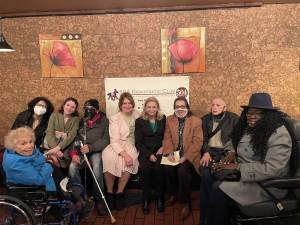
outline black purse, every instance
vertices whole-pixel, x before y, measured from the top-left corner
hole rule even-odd
[[[227,169],[219,171],[215,171],[212,167],[213,164],[210,164],[209,169],[211,175],[215,180],[222,181],[239,181],[241,176],[240,171],[237,169]],[[221,159],[225,157],[226,156],[226,152],[224,149],[220,148],[209,148],[208,151],[214,163],[217,163],[221,161]]]

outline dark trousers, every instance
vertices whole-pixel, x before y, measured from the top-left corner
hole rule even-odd
[[[192,175],[194,168],[192,164],[187,160],[184,162],[176,166],[165,166],[166,173],[167,179],[167,188],[170,195],[174,195],[174,197],[178,191],[178,198],[179,202],[184,204],[190,202],[190,198],[191,186]]]
[[[220,182],[214,180],[210,174],[209,169],[203,168],[201,172],[200,200],[200,217],[201,225],[230,225],[230,217],[232,210],[233,200],[228,197],[219,187]]]
[[[143,192],[143,199],[145,200],[150,198],[151,196],[151,188],[153,187],[158,198],[163,198],[164,192],[164,173],[162,165],[160,164],[161,160],[161,156],[158,156],[156,162],[151,162],[150,160],[146,159],[139,159],[140,163],[140,174],[141,184]]]

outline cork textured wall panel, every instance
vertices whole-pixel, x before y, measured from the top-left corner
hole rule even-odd
[[[54,104],[57,109],[65,98],[71,96],[78,98],[81,105],[87,98],[95,98],[99,99],[102,109],[105,108],[104,77],[115,77],[178,76],[175,74],[161,74],[161,57],[160,28],[205,26],[206,30],[206,73],[184,74],[190,76],[190,98],[191,108],[197,116],[201,116],[209,111],[209,104],[214,97],[222,97],[227,103],[229,110],[239,113],[241,104],[247,104],[249,97],[253,92],[264,91],[271,93],[275,105],[292,116],[300,119],[300,72],[299,68],[300,54],[300,4],[278,4],[276,5],[265,5],[261,7],[171,12],[120,14],[44,17],[32,17],[9,19],[3,20],[3,29],[5,37],[17,51],[13,53],[0,53],[0,85],[1,89],[0,102],[0,143],[3,143],[3,137],[11,126],[17,113],[25,109],[27,102],[36,96],[42,95],[48,97]],[[84,78],[42,78],[39,54],[39,34],[61,34],[64,33],[82,33],[82,42],[84,73]]]

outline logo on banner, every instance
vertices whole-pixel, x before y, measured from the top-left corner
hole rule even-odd
[[[114,89],[114,91],[112,92],[110,92],[106,95],[108,95],[108,100],[110,100],[114,101],[119,99],[118,94],[120,93],[116,90],[118,89]]]
[[[188,90],[184,87],[179,87],[176,91],[176,96],[179,97],[185,97],[185,99],[188,95]]]

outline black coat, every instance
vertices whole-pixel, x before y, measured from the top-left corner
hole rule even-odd
[[[235,126],[238,121],[239,117],[237,114],[227,111],[226,111],[224,116],[222,120],[222,124],[223,124],[220,130],[221,130],[221,140],[223,145],[230,140],[231,137],[230,136],[234,126]],[[204,139],[202,151],[203,154],[206,150],[207,145],[209,141],[209,134],[212,133],[213,125],[213,117],[211,113],[209,113],[202,117],[202,126]]]
[[[95,152],[102,152],[110,142],[109,131],[109,122],[106,116],[103,112],[100,112],[100,119],[97,120],[93,127],[89,128],[90,127],[86,127],[86,143],[89,147],[90,152],[88,153],[91,154]],[[77,134],[76,140],[81,140],[83,143],[85,134],[84,127],[84,123],[82,119],[80,122],[80,126],[78,132],[78,136]]]
[[[139,152],[139,160],[149,160],[150,155],[156,153],[158,149],[162,146],[162,142],[164,135],[165,128],[166,118],[167,117],[163,116],[163,119],[157,121],[157,128],[156,132],[153,132],[150,126],[150,124],[149,120],[146,120],[141,117],[136,120],[135,123],[135,145],[137,149]]]
[[[33,115],[30,111],[26,110],[18,114],[13,124],[11,129],[16,129],[20,127],[28,126],[28,127],[32,128],[33,122],[34,122]],[[49,118],[47,119],[42,118],[41,122],[39,124],[35,129],[34,131],[36,139],[36,141],[35,143],[38,148],[40,148],[43,142],[45,136],[45,132],[47,128]]]

